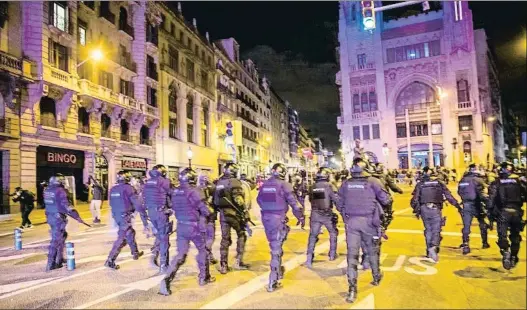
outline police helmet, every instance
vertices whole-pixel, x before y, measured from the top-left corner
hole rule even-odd
[[[281,163],[277,163],[273,165],[271,171],[272,176],[276,177],[282,180],[285,180],[287,172],[287,169],[285,165]]]
[[[197,173],[191,168],[190,167],[183,169],[179,174],[179,181],[182,183],[186,183],[190,184],[195,185],[197,181]]]
[[[353,164],[350,172],[353,173],[359,173],[366,170],[368,165],[367,164],[362,158],[358,157],[353,160]]]
[[[237,164],[233,162],[228,162],[230,163],[226,163],[223,170],[225,176],[234,177],[236,177],[238,173],[239,169],[239,168]]]
[[[159,172],[162,177],[166,177],[167,173],[167,169],[164,165],[160,164],[157,165],[152,168],[152,170],[155,170],[159,171]]]
[[[505,174],[510,174],[514,172],[514,167],[513,163],[506,161],[505,161],[500,164],[500,173]]]
[[[120,183],[130,183],[132,176],[130,172],[127,172],[122,170],[118,172],[117,177],[117,182]]]
[[[198,178],[198,181],[199,185],[204,186],[208,185],[210,182],[209,176],[205,174],[201,174]]]
[[[329,168],[325,167],[321,167],[318,171],[315,177],[316,181],[323,181],[321,180],[329,181],[330,177],[331,171]]]
[[[469,172],[476,172],[477,170],[476,164],[475,163],[471,163],[468,167],[469,168]]]
[[[384,166],[382,163],[377,163],[375,167],[375,172],[379,174],[383,174],[384,172],[385,167]]]
[[[50,177],[49,181],[49,185],[63,185],[65,183],[65,179],[63,175],[59,173],[57,173],[57,174],[51,177]]]

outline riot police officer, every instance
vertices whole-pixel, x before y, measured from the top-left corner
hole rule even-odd
[[[390,190],[394,192],[399,194],[403,194],[403,190],[395,184],[393,180],[384,170],[384,165],[381,163],[377,163],[375,169],[373,176],[381,181],[386,191],[390,194]],[[393,203],[384,208],[383,224],[382,226],[384,230],[387,230],[389,225],[393,219]]]
[[[288,205],[291,206],[294,215],[298,220],[297,225],[305,226],[304,210],[301,204],[297,201],[291,185],[285,181],[287,170],[284,164],[278,163],[273,165],[271,172],[271,177],[262,184],[257,197],[257,202],[261,209],[261,215],[262,221],[271,252],[271,260],[270,265],[271,269],[267,289],[268,293],[276,290],[280,285],[279,280],[283,278],[284,268],[282,265],[282,258],[283,252],[282,247],[290,230],[289,226],[287,225],[288,219],[286,215],[288,210]]]
[[[237,177],[238,171],[238,164],[229,161],[224,167],[223,175],[218,180],[214,194],[213,204],[220,210],[220,225],[222,233],[220,245],[220,273],[225,274],[231,269],[228,266],[228,247],[232,244],[231,235],[231,228],[235,230],[237,235],[236,260],[233,268],[240,270],[246,270],[250,267],[243,262],[243,258],[247,236],[246,230],[247,224],[247,220],[245,207],[245,200],[243,186],[241,182]]]
[[[525,227],[525,223],[522,219],[523,215],[522,205],[526,201],[527,193],[518,176],[514,172],[514,166],[508,162],[502,162],[498,179],[491,183],[489,190],[490,195],[488,208],[489,216],[497,220],[498,243],[502,257],[502,263],[504,268],[508,270],[515,267],[519,260],[518,256],[521,239],[521,233]],[[507,238],[507,233],[509,233],[509,241]]]
[[[294,179],[293,189],[297,199],[304,208],[305,205],[305,198],[307,194],[307,188],[306,183],[301,174],[297,174]]]
[[[484,180],[479,175],[475,163],[469,165],[469,169],[463,176],[458,185],[458,195],[461,197],[463,205],[463,217],[462,242],[461,247],[464,255],[469,254],[470,252],[469,242],[470,228],[473,217],[476,217],[479,223],[481,237],[482,239],[482,249],[490,248],[489,247],[487,234],[488,226],[485,220],[486,216],[485,209],[483,204],[488,205],[488,196],[484,193],[485,187]]]
[[[169,252],[169,236],[172,231],[172,223],[168,221],[171,211],[168,206],[168,201],[171,189],[171,183],[166,177],[167,169],[162,165],[156,165],[149,173],[150,178],[145,183],[143,190],[143,200],[154,228],[156,238],[154,247],[152,249],[153,254],[152,256],[151,265],[159,266],[163,273],[168,268]],[[157,257],[160,257],[159,264],[157,262]]]
[[[207,205],[205,196],[201,190],[196,187],[197,179],[197,174],[192,168],[186,168],[179,173],[179,181],[180,185],[174,189],[171,196],[174,213],[177,220],[177,256],[172,260],[160,287],[160,294],[166,296],[171,294],[170,285],[178,270],[185,262],[189,249],[190,241],[194,244],[198,251],[196,258],[199,270],[199,284],[202,286],[215,281],[215,278],[211,277],[207,260],[207,252],[205,238],[201,231],[200,222],[200,218],[206,216],[210,215],[211,211]]]
[[[215,258],[212,252],[212,248],[215,238],[216,225],[217,215],[217,210],[213,208],[211,211],[210,215],[201,217],[202,233],[204,234],[206,242],[207,259],[210,264],[215,264],[218,262]],[[198,178],[198,188],[203,191],[207,205],[211,207],[213,206],[212,201],[213,195],[215,190],[215,186],[211,183],[207,175],[200,175]]]
[[[332,261],[337,258],[337,238],[338,234],[337,223],[338,219],[337,215],[333,212],[332,208],[335,203],[338,210],[340,207],[336,193],[337,190],[329,181],[331,171],[327,168],[323,167],[319,169],[316,175],[316,183],[309,189],[309,198],[311,205],[310,232],[308,241],[306,267],[311,268],[313,262],[315,245],[318,240],[318,234],[322,226],[326,227],[330,236],[330,241],[329,260]]]
[[[443,182],[439,180],[434,172],[428,167],[423,167],[423,174],[421,182],[416,184],[411,202],[411,206],[417,218],[422,218],[425,228],[424,233],[426,241],[427,257],[431,258],[434,262],[438,262],[439,245],[440,247],[442,224],[443,220],[442,216],[442,212],[444,197],[451,204],[455,206],[461,214],[463,213],[460,205]]]
[[[134,260],[138,259],[145,253],[139,250],[135,238],[136,233],[132,225],[133,215],[135,211],[139,211],[145,230],[148,226],[146,211],[139,201],[134,188],[130,184],[132,175],[128,172],[120,171],[117,176],[117,184],[112,187],[110,191],[110,205],[113,218],[118,226],[118,237],[113,246],[105,263],[105,266],[114,269],[119,269],[119,265],[115,264],[115,260],[125,245],[129,245]]]
[[[46,271],[50,271],[55,269],[62,268],[64,262],[63,255],[67,234],[66,230],[67,220],[67,216],[69,216],[80,222],[85,224],[80,217],[78,212],[74,209],[70,208],[70,204],[67,191],[63,185],[65,181],[63,175],[55,175],[50,178],[49,185],[44,191],[43,195],[44,197],[45,211],[47,222],[50,227],[51,239],[48,255],[48,259]]]
[[[356,299],[357,292],[358,262],[361,244],[369,260],[371,266],[373,279],[372,284],[377,286],[382,278],[379,259],[380,233],[382,210],[380,206],[386,206],[392,202],[392,199],[379,180],[371,176],[365,169],[367,169],[367,163],[360,157],[356,157],[353,162],[353,166],[351,170],[352,177],[344,182],[339,190],[338,195],[342,205],[341,212],[345,225],[347,245],[347,274],[349,289],[347,299],[348,302],[353,303]]]

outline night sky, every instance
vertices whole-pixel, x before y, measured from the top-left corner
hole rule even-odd
[[[335,85],[335,75],[338,70],[335,60],[335,49],[337,45],[338,1],[302,2],[274,1],[270,2],[248,1],[233,2],[215,1],[205,2],[182,2],[183,14],[188,21],[196,17],[199,32],[208,31],[212,40],[233,37],[240,43],[242,57],[254,59],[260,71],[270,79],[271,84],[284,99],[289,100],[299,112],[301,123],[312,131],[313,135],[320,136],[327,147],[335,151],[339,146],[336,118],[340,113],[337,89]],[[525,47],[519,46],[520,38],[524,38],[527,18],[527,2],[494,1],[496,2],[471,2],[470,6],[473,11],[475,28],[484,27],[495,48],[502,91],[503,101],[507,106],[527,109],[526,86],[526,64]],[[178,2],[168,3],[175,9]],[[385,15],[401,13],[399,12],[385,12]],[[420,9],[420,5],[406,9]]]

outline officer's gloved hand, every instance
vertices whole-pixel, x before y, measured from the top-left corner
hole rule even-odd
[[[305,224],[305,217],[301,217],[303,218],[298,219],[298,221],[296,225],[298,226],[299,225],[302,227],[300,228],[304,230]]]

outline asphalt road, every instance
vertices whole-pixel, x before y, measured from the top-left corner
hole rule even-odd
[[[275,308],[388,309],[429,308],[526,309],[526,287],[525,240],[522,244],[519,264],[513,271],[505,271],[501,266],[501,261],[494,231],[490,236],[491,249],[481,250],[478,225],[472,225],[471,254],[463,256],[457,247],[461,242],[461,220],[455,208],[447,206],[444,211],[448,218],[443,234],[444,238],[438,264],[433,264],[423,257],[424,250],[423,224],[413,216],[409,207],[409,193],[396,196],[395,210],[396,216],[388,232],[389,238],[382,246],[382,264],[385,277],[379,287],[370,286],[371,272],[360,272],[359,279],[359,295],[356,304],[345,303],[345,297],[347,290],[344,230],[341,221],[338,252],[340,256],[336,261],[328,262],[327,255],[329,245],[327,232],[320,236],[313,270],[304,267],[306,245],[309,232],[293,226],[285,245],[283,261],[287,271],[281,289],[269,294],[264,288],[267,282],[270,254],[264,232],[258,220],[257,208],[254,204],[253,213],[257,226],[247,244],[246,262],[252,265],[249,271],[234,271],[222,276],[214,267],[211,271],[218,281],[201,288],[197,282],[197,268],[194,258],[196,251],[192,249],[185,265],[172,284],[173,295],[166,297],[157,294],[161,277],[148,266],[148,255],[137,261],[131,260],[129,248],[125,248],[118,260],[122,268],[117,271],[106,269],[103,264],[116,236],[105,208],[102,225],[86,228],[70,221],[68,240],[74,242],[77,268],[73,271],[63,269],[46,273],[45,269],[48,240],[48,225],[42,224],[23,233],[24,250],[18,251],[13,250],[12,226],[17,223],[0,223],[0,308],[13,309],[54,308],[98,308],[102,309],[115,308],[251,308],[266,309]],[[142,235],[140,221],[135,219],[139,247],[147,253],[153,241]],[[214,252],[219,257],[219,237],[214,244]],[[231,264],[234,259],[234,246],[231,246]],[[175,248],[171,246],[171,256],[175,254]],[[89,212],[83,212],[84,217],[89,218]],[[291,226],[296,223],[291,215]],[[173,236],[170,243],[176,244]]]

